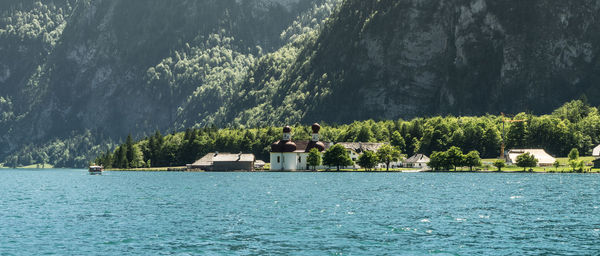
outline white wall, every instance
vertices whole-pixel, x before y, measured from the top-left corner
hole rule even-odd
[[[592,156],[597,157],[599,157],[600,155],[600,145],[598,146],[593,149],[593,153]]]
[[[297,158],[301,159],[299,160],[301,161],[297,161],[297,170],[306,170],[308,169],[307,164],[308,153],[297,153]]]
[[[283,153],[275,153],[271,152],[270,155],[270,161],[271,165],[270,170],[273,171],[291,171],[302,170],[306,169],[306,160],[307,154],[303,153],[293,153],[295,152],[287,153],[289,152]],[[301,158],[301,161],[298,160]],[[279,162],[278,160],[279,157]]]
[[[273,171],[278,171],[282,170],[283,154],[281,153],[270,153],[270,170]],[[278,158],[279,156],[279,160],[278,162]]]
[[[298,169],[297,167],[298,161],[297,154],[292,152],[293,153],[283,153],[283,169],[287,171],[294,171]]]

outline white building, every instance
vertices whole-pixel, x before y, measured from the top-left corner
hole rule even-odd
[[[341,143],[336,143],[344,147],[349,153],[350,157],[354,162],[358,161],[358,157],[364,153],[365,151],[369,151],[376,152],[380,147],[384,145],[383,143],[375,143],[355,142],[339,142]]]
[[[595,147],[592,152],[592,156],[596,157],[600,157],[600,145],[599,145]]]
[[[316,148],[321,152],[325,151],[328,146],[319,140],[320,125],[315,123],[311,126],[313,132],[311,141],[293,141],[291,134],[292,130],[289,126],[283,127],[283,139],[271,144],[270,161],[270,171],[287,171],[308,170],[307,160],[309,152],[312,148]]]
[[[352,161],[355,163],[354,166],[348,166],[342,168],[344,169],[356,169],[361,167],[358,164],[358,160],[361,155],[366,151],[370,151],[376,153],[385,143],[360,142],[359,142],[341,142],[339,143],[335,143],[341,145],[347,150]],[[402,167],[402,162],[390,162],[390,168],[395,168]],[[375,168],[386,168],[385,164],[379,163]]]
[[[542,149],[513,149],[508,151],[506,155],[506,160],[507,164],[511,164],[516,165],[517,161],[516,160],[518,156],[527,153],[529,153],[535,157],[538,161],[538,166],[552,166],[556,160],[556,159],[547,153]]]
[[[424,169],[428,168],[428,163],[430,162],[430,158],[423,154],[416,154],[409,158],[404,161],[404,166],[410,168],[417,168]]]

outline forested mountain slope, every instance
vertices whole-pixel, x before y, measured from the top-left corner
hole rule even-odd
[[[565,102],[586,95],[592,105],[598,105],[600,93],[600,0],[510,0],[504,1],[482,0],[223,0],[76,0],[22,1],[0,0],[0,161],[23,164],[46,161],[65,166],[83,165],[95,155],[131,133],[138,138],[156,130],[171,131],[192,127],[245,125],[256,126],[314,122],[349,123],[355,120],[408,118],[443,114],[466,115],[529,112],[537,114],[548,113]]]
[[[200,113],[203,119],[220,109],[246,75],[246,70],[254,64],[256,58],[278,49],[289,41],[293,35],[304,31],[291,31],[298,24],[298,17],[305,13],[310,15],[314,9],[335,1],[309,0],[254,0],[250,1],[220,0],[192,1],[186,0],[168,1],[90,0],[18,1],[2,0],[1,4],[0,53],[0,159],[13,152],[15,157],[29,152],[17,152],[27,145],[27,151],[42,145],[81,136],[96,145],[131,134],[174,129],[178,112],[185,113],[189,98],[195,95],[192,107]],[[59,147],[58,151],[68,151],[67,147]],[[25,157],[37,159],[41,156]]]

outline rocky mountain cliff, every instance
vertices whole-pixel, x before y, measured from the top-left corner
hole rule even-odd
[[[92,146],[121,139],[129,133],[139,136],[156,130],[171,131],[196,126],[258,125],[321,121],[343,123],[363,119],[392,119],[443,114],[468,115],[503,112],[512,113],[524,111],[546,113],[567,101],[585,95],[594,106],[600,103],[600,59],[600,0],[528,1],[456,0],[368,0],[235,0],[177,1],[83,0],[18,1],[0,0],[0,162],[9,155],[13,162],[39,162],[52,147],[54,154],[67,150],[76,161],[65,161],[62,165],[80,165],[104,147]],[[39,152],[23,161],[19,157],[31,151]]]
[[[285,72],[285,76],[265,105],[280,115],[267,121],[282,120],[290,116],[305,123],[314,120],[325,120],[333,122],[347,122],[358,119],[378,118],[391,119],[442,114],[475,115],[489,113],[529,111],[535,113],[547,113],[565,101],[586,95],[594,105],[600,103],[600,61],[598,57],[600,46],[600,0],[579,1],[494,1],[482,0],[438,1],[434,0],[376,1],[347,0],[313,42],[306,46]],[[259,121],[264,114],[233,108],[231,115],[242,123]],[[252,102],[254,93],[265,91],[262,83],[247,91],[240,99]],[[272,74],[267,75],[256,80],[267,81]]]

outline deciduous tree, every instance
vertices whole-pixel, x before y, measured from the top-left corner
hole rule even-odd
[[[316,167],[320,165],[321,165],[322,159],[321,154],[317,148],[312,148],[309,152],[309,154],[307,158],[307,161],[308,165],[313,167],[312,170],[316,170]]]
[[[449,166],[453,167],[455,172],[457,169],[457,167],[464,165],[465,161],[465,157],[461,149],[455,146],[454,146],[447,150],[446,153],[446,158],[448,162]]]
[[[524,170],[528,167],[536,167],[538,162],[538,161],[533,155],[528,152],[517,156],[516,163],[517,161],[517,166],[525,168],[524,169]]]
[[[324,154],[323,161],[325,165],[330,166],[335,166],[337,167],[337,171],[339,171],[341,166],[348,166],[353,165],[353,162],[350,157],[348,152],[342,145],[338,144],[336,144],[327,150]]]
[[[378,161],[377,155],[373,152],[368,150],[363,153],[363,154],[359,156],[358,162],[359,166],[360,166],[368,171],[372,170],[376,165],[377,165]]]
[[[493,165],[498,169],[496,170],[500,172],[505,166],[506,166],[505,161],[501,159],[497,159],[494,163]]]
[[[380,162],[385,164],[386,166],[386,171],[389,171],[389,166],[391,162],[400,160],[401,156],[401,152],[397,149],[388,144],[385,144],[378,149],[377,154],[376,154],[379,161]]]
[[[482,165],[481,159],[478,151],[471,151],[466,155],[465,156],[465,164],[470,167],[470,171],[473,171],[473,167],[478,167]]]

